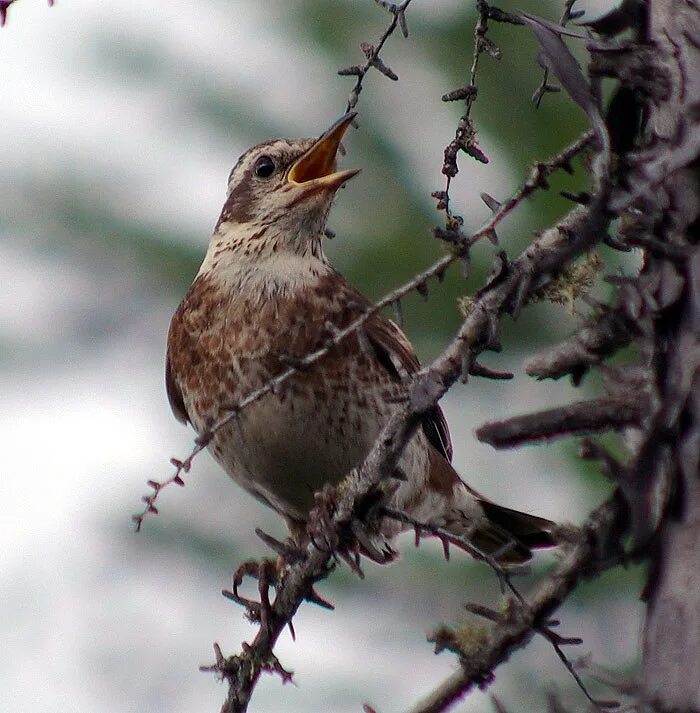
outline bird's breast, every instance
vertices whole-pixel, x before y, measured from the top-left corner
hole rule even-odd
[[[394,406],[389,397],[393,386],[382,368],[354,334],[337,344],[332,343],[335,328],[346,326],[363,306],[350,303],[327,285],[304,293],[262,303],[239,297],[227,301],[213,291],[202,290],[199,298],[175,315],[169,341],[169,359],[188,414],[196,430],[201,433],[231,413],[231,409],[313,351],[324,350],[324,355],[308,369],[301,369],[279,386],[242,409],[233,421],[216,433],[209,448],[230,476],[282,512],[301,519],[313,505],[313,494],[326,483],[338,483],[351,469],[361,463]]]

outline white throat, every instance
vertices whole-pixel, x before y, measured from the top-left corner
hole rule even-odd
[[[226,291],[237,291],[257,295],[262,299],[277,297],[315,283],[321,277],[332,271],[322,249],[321,236],[308,237],[301,242],[297,242],[294,250],[290,242],[272,234],[256,237],[255,228],[248,224],[225,222],[220,225],[212,237],[197,277],[206,274],[211,279],[215,279]]]

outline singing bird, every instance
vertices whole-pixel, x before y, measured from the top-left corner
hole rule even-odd
[[[371,303],[331,266],[323,250],[325,225],[336,191],[360,171],[337,169],[337,155],[342,137],[356,114],[350,111],[317,139],[272,139],[255,146],[242,155],[229,175],[227,196],[200,270],[172,319],[168,337],[166,377],[167,395],[176,418],[203,434],[227,414],[240,400],[310,353],[328,344],[335,334],[367,310]],[[292,375],[282,386],[241,410],[234,420],[215,432],[207,448],[232,479],[285,518],[293,540],[301,546],[306,542],[306,522],[316,494],[326,484],[337,484],[362,462],[420,367],[411,343],[395,322],[378,313],[365,322],[361,331],[338,342],[317,363]],[[388,495],[387,507],[466,539],[481,551],[508,563],[527,561],[533,548],[555,545],[550,521],[496,505],[466,485],[451,465],[452,448],[447,424],[440,407],[433,409],[406,447],[398,464],[398,485]],[[406,526],[385,517],[375,543],[364,553],[379,561],[389,561],[395,554],[390,541]]]

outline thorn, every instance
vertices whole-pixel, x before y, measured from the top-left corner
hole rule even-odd
[[[375,47],[371,44],[362,41],[360,47],[372,66],[393,81],[397,81],[398,77],[383,61],[379,56],[375,54]]]
[[[255,528],[255,534],[271,549],[276,553],[288,564],[303,560],[304,555],[302,551],[267,534],[259,528]]]
[[[469,370],[469,374],[495,380],[508,380],[513,378],[514,374],[510,372],[504,372],[492,370],[485,366],[475,361],[472,364]]]
[[[399,10],[397,15],[399,26],[405,39],[409,37],[409,31],[405,15],[405,11],[403,8]]]
[[[494,622],[500,621],[501,615],[496,611],[483,605],[476,603],[468,602],[464,604],[464,608],[471,613]]]
[[[290,619],[287,623],[288,628],[290,632],[291,637],[294,642],[296,641],[296,636],[294,626],[292,620]]]
[[[422,296],[424,300],[427,300],[429,295],[428,287],[426,282],[421,282],[416,285],[416,289],[421,296]]]
[[[305,597],[305,600],[317,605],[323,608],[331,611],[335,609],[334,605],[319,595],[313,587],[310,587],[309,591]]]
[[[492,212],[495,213],[500,209],[502,204],[487,193],[482,191],[480,194],[481,199]]]
[[[444,539],[441,538],[442,542],[443,552],[445,560],[448,561],[450,560],[449,539],[448,541],[445,537]]]
[[[581,205],[588,205],[591,200],[591,195],[586,191],[576,193],[565,190],[560,191],[561,196]]]
[[[477,96],[477,87],[473,85],[467,85],[446,93],[441,98],[443,102],[449,102],[469,99]]]
[[[344,68],[337,71],[337,74],[341,76],[361,76],[363,73],[363,69],[358,65],[355,65]]]
[[[365,575],[360,566],[360,557],[359,552],[356,552],[354,558],[348,553],[344,551],[337,552],[337,554],[348,566],[355,575],[360,579],[364,579]]]

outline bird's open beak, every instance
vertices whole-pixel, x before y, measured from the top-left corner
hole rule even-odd
[[[304,188],[306,194],[313,194],[322,191],[335,191],[348,180],[359,173],[360,169],[353,169],[341,171],[335,171],[338,148],[345,132],[355,116],[357,112],[349,112],[333,124],[290,168],[287,178],[289,183]]]

